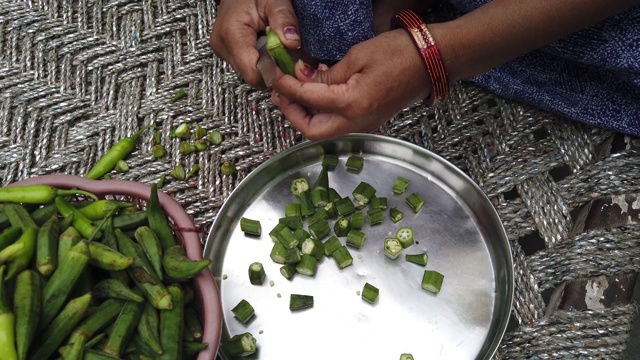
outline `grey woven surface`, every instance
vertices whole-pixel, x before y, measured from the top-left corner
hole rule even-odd
[[[271,104],[267,93],[252,90],[209,50],[208,36],[217,11],[212,1],[29,1],[0,1],[0,182],[4,185],[17,180],[48,173],[83,174],[116,141],[135,132],[140,126],[156,124],[171,155],[159,161],[151,158],[152,131],[142,135],[137,151],[128,158],[132,171],[114,177],[151,183],[180,163],[189,168],[196,163],[202,168],[197,176],[188,181],[168,181],[164,190],[174,196],[189,212],[198,226],[208,229],[228,195],[247,174],[275,154],[304,140]],[[567,281],[601,275],[616,276],[639,271],[640,225],[634,220],[614,229],[576,229],[575,212],[592,199],[610,195],[640,194],[640,154],[636,151],[638,139],[578,125],[526,106],[509,102],[468,84],[457,84],[450,99],[435,108],[416,106],[405,110],[377,132],[418,144],[441,155],[470,175],[485,191],[500,214],[510,240],[515,261],[516,287],[511,327],[501,345],[496,358],[622,358],[636,308],[632,303],[591,310],[547,310],[549,292]],[[178,140],[169,138],[170,130],[182,122],[224,132],[226,139],[223,145],[183,157],[178,153]],[[235,161],[238,171],[234,176],[222,176],[218,170],[223,160]],[[174,103],[170,99],[180,89],[187,89],[188,96]]]

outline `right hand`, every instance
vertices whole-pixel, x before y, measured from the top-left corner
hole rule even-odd
[[[265,87],[260,73],[256,67],[259,55],[256,47],[257,33],[264,30],[268,24],[275,30],[286,47],[290,49],[296,49],[301,46],[301,42],[298,29],[298,22],[290,0],[223,0],[217,10],[217,16],[212,28],[210,43],[211,47],[216,55],[229,63],[234,70],[241,74],[247,84],[257,88]]]

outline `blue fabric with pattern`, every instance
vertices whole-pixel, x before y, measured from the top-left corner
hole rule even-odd
[[[640,136],[640,5],[628,11],[504,64],[470,80],[505,98],[523,102],[565,117],[591,125]],[[334,1],[293,0],[294,6],[300,21],[300,29],[305,49],[318,59],[336,60],[342,57],[351,46],[373,36],[373,20],[371,0]],[[464,12],[469,12],[490,0],[450,0],[452,4]]]

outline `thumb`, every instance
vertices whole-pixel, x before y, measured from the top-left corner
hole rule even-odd
[[[273,0],[266,2],[264,11],[270,27],[276,32],[284,45],[290,49],[297,49],[301,47],[301,40],[298,29],[298,21],[294,10],[290,0]]]
[[[295,67],[296,78],[302,82],[312,82],[328,84],[328,85],[345,83],[349,80],[350,76],[347,72],[343,70],[339,63],[330,68],[324,64],[320,64],[317,69],[301,60],[298,60]]]

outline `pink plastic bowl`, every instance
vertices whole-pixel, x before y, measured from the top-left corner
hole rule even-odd
[[[215,359],[219,347],[222,325],[222,314],[219,291],[210,270],[206,269],[193,280],[195,293],[199,301],[199,311],[202,317],[204,331],[203,336],[203,341],[209,344],[208,348],[200,352],[197,360],[208,360]],[[149,185],[135,182],[119,180],[93,180],[78,176],[61,174],[54,174],[35,177],[11,184],[15,186],[33,184],[43,184],[61,188],[77,188],[91,192],[98,196],[117,195],[133,197],[148,201],[151,190]],[[203,248],[195,227],[191,219],[178,202],[160,190],[158,193],[160,204],[169,217],[173,220],[175,227],[179,231],[186,250],[187,256],[192,259],[202,259]]]

